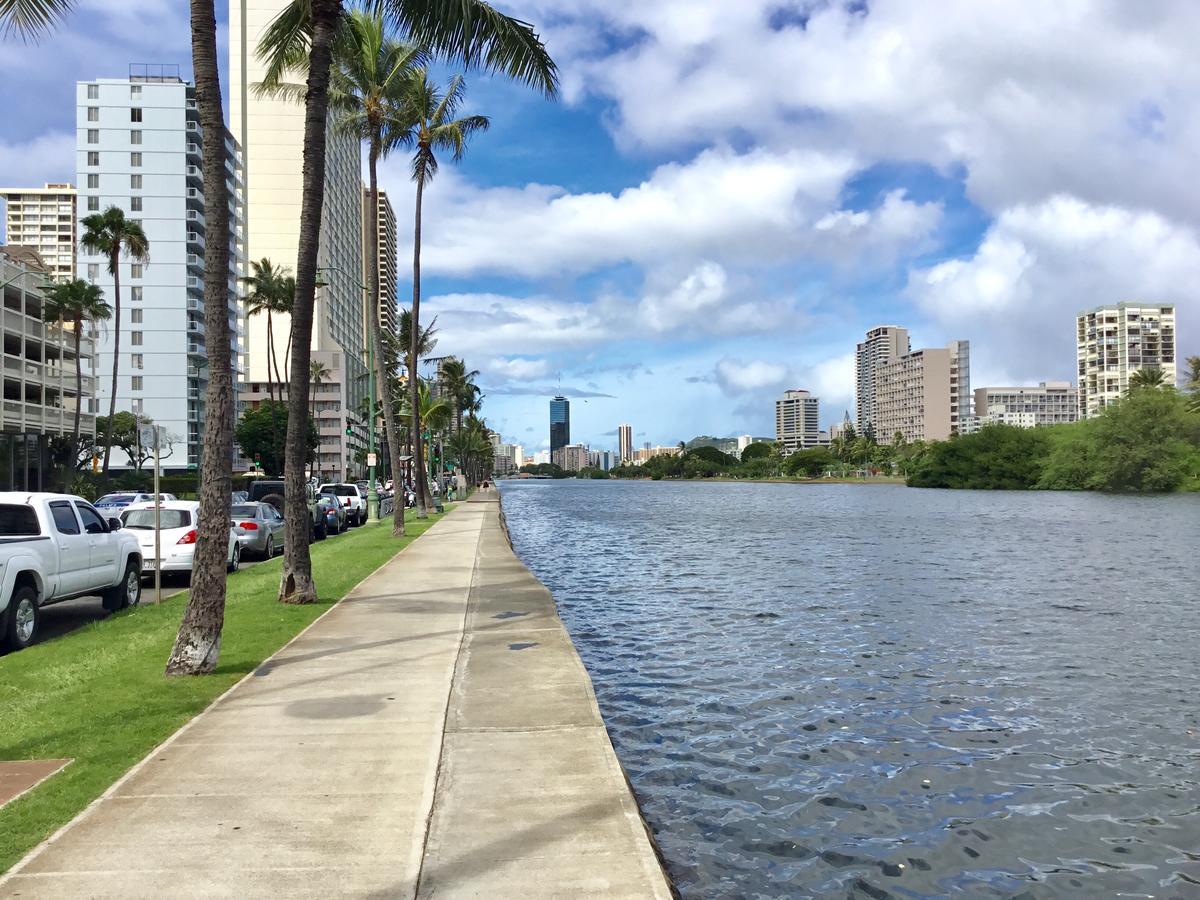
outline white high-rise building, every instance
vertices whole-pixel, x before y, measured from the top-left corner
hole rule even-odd
[[[1177,379],[1175,306],[1171,304],[1153,304],[1133,302],[1122,302],[1100,306],[1077,315],[1077,369],[1079,377],[1079,401],[1081,418],[1098,415],[1104,407],[1123,396],[1128,391],[1130,378],[1138,369],[1161,369],[1166,384],[1174,386]]]
[[[254,52],[266,28],[288,4],[288,0],[229,0],[229,65],[230,128],[241,144],[245,158],[247,258],[253,260],[267,259],[294,272],[297,263],[302,195],[304,111],[303,102],[255,95],[254,86],[262,81],[266,69]],[[357,417],[368,388],[365,320],[366,298],[359,284],[363,279],[361,148],[358,139],[327,130],[325,191],[318,261],[320,286],[316,295],[311,345],[312,351],[341,353],[344,371],[337,397],[343,409],[326,411],[328,422],[317,421],[323,440],[339,439],[341,456],[349,461],[365,439],[365,424]],[[248,320],[248,381],[254,396],[265,396],[267,376],[267,332],[265,315]],[[289,329],[288,316],[275,315],[274,332],[277,357],[283,361]],[[357,422],[350,437],[335,428],[349,416]],[[327,404],[335,402],[332,396],[323,398]]]
[[[42,188],[0,188],[0,197],[6,201],[6,242],[10,245],[29,247],[36,250],[55,281],[66,282],[76,277],[76,190],[70,183],[48,183]]]
[[[374,213],[376,218],[379,271],[378,299],[381,328],[398,335],[399,321],[396,299],[398,276],[397,243],[397,228],[396,217],[386,192],[379,190]],[[369,189],[363,188],[363,237],[365,242],[368,234],[368,217],[372,215]],[[366,267],[368,253],[364,243],[363,262],[363,284],[369,283],[369,274]],[[364,322],[364,334],[369,335],[369,322]],[[364,307],[364,316],[370,310]]]
[[[876,400],[877,371],[880,367],[910,353],[910,341],[907,329],[893,325],[883,325],[874,328],[867,332],[865,339],[856,346],[856,427],[859,434],[873,434],[879,440],[885,439],[878,434]]]
[[[77,84],[77,171],[79,220],[114,205],[141,224],[149,243],[150,263],[121,260],[121,336],[116,409],[148,416],[175,439],[164,464],[169,467],[198,466],[207,381],[208,354],[205,343],[203,285],[205,234],[205,202],[201,172],[203,141],[193,86],[178,78],[178,67],[138,67],[125,79],[101,79]],[[244,319],[237,280],[244,271],[241,150],[227,134],[227,189],[229,193],[231,241],[228,303],[235,384],[240,380]],[[95,411],[107,415],[110,400],[115,330],[111,325],[95,332],[98,355]],[[106,257],[79,249],[79,272],[103,289],[107,301],[114,306],[113,280]],[[112,466],[124,465],[120,452],[112,454]]]
[[[628,424],[622,424],[618,426],[618,441],[619,445],[618,452],[619,459],[621,463],[627,464],[632,461],[633,457],[632,426]]]
[[[799,450],[812,448],[828,442],[828,435],[823,440],[819,424],[819,399],[806,390],[787,390],[783,397],[775,402],[776,439],[782,446],[782,453],[786,456]]]

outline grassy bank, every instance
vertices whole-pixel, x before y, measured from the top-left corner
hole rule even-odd
[[[321,602],[308,606],[285,606],[276,602],[282,560],[277,559],[231,576],[219,667],[212,676],[166,679],[162,672],[177,631],[186,595],[115,615],[58,639],[0,658],[0,760],[74,758],[68,767],[26,795],[0,809],[0,872],[6,871],[31,848],[83,809],[142,757],[329,608],[357,584],[442,517],[434,514],[426,521],[409,520],[407,537],[393,540],[387,525],[363,527],[335,540],[312,545],[312,557]]]

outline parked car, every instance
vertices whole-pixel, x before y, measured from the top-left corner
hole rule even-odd
[[[249,502],[249,493],[246,491],[237,490],[232,492],[231,501],[235,504]]]
[[[159,527],[159,549],[161,553],[160,570],[164,573],[192,572],[200,504],[196,501],[175,501],[158,503]],[[155,570],[155,503],[130,504],[121,514],[122,527],[135,533],[142,552],[142,574],[152,574]],[[227,553],[227,569],[232,573],[240,566],[242,529],[231,525],[228,536]]]
[[[242,544],[243,550],[268,559],[283,548],[286,524],[279,510],[269,503],[263,502],[238,503],[231,506],[232,523],[243,530]]]
[[[327,529],[332,534],[339,534],[346,528],[347,514],[346,509],[337,496],[331,493],[319,493],[317,499],[318,503],[325,513]]]
[[[140,492],[119,492],[107,494],[98,499],[94,505],[99,510],[106,516],[115,515],[130,505],[136,503],[153,502],[155,494]],[[177,499],[174,495],[161,492],[158,496],[161,501],[173,501]]]
[[[116,518],[106,519],[94,506],[77,496],[51,493],[0,492],[0,642],[6,650],[21,650],[36,638],[42,606],[76,597],[99,595],[106,610],[114,611],[139,603],[141,595],[141,553],[136,536],[123,530]]]
[[[319,493],[330,493],[336,495],[347,512],[347,521],[352,525],[361,525],[367,521],[367,505],[366,492],[359,489],[358,485],[351,483],[328,483],[320,485]]]
[[[270,503],[282,514],[286,514],[284,504],[284,482],[280,480],[257,480],[250,486],[249,497],[250,501],[264,501]],[[311,525],[311,539],[322,540],[328,535],[325,519],[316,502],[316,492],[311,483],[307,483],[306,487]]]

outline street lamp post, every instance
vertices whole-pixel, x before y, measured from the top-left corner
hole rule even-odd
[[[376,485],[376,466],[371,460],[378,462],[376,438],[376,385],[373,335],[369,334],[367,338],[368,376],[369,396],[368,431],[368,518],[372,521],[379,521],[379,497]],[[338,266],[318,267],[318,273],[325,271],[336,271],[345,277],[367,294],[370,289]],[[367,302],[373,302],[373,298],[367,298]]]

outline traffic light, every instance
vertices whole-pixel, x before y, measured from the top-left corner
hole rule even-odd
[[[347,437],[352,436],[353,431],[353,427],[348,421],[345,427],[345,433]]]

